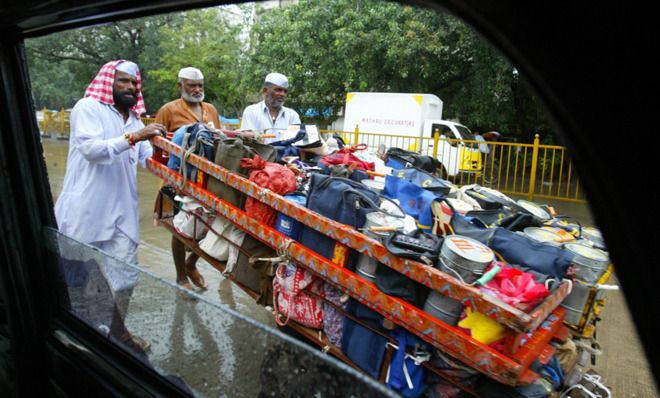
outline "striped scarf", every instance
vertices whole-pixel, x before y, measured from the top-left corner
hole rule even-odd
[[[90,97],[102,103],[110,105],[114,105],[113,92],[113,88],[116,66],[125,60],[115,60],[107,63],[102,67],[92,82],[91,82],[86,91],[84,97]],[[141,90],[141,76],[139,70],[137,72],[137,103],[129,109],[134,113],[137,118],[140,118],[140,115],[146,112]]]

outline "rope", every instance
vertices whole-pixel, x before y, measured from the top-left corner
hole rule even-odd
[[[607,395],[603,395],[597,392],[592,391],[583,385],[581,384],[577,384],[571,387],[562,393],[559,398],[570,398],[569,392],[573,390],[580,390],[589,398],[612,398],[611,390],[607,387],[601,382],[602,378],[600,375],[584,374],[584,375],[582,380],[592,384]]]

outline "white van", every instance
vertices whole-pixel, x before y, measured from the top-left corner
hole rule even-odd
[[[468,128],[458,123],[442,120],[443,102],[436,96],[431,94],[352,92],[347,94],[343,131],[348,132],[353,132],[357,126],[360,132],[376,133],[380,134],[415,137],[428,139],[418,140],[421,144],[417,147],[409,148],[402,148],[416,151],[423,154],[433,154],[433,137],[435,130],[439,132],[441,138],[438,144],[437,158],[443,166],[439,172],[444,176],[455,176],[461,173],[480,173],[483,167],[481,153],[477,145],[460,142],[454,140],[475,140],[474,136]]]

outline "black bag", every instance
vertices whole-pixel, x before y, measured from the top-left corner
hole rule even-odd
[[[511,231],[521,231],[528,227],[542,227],[543,223],[536,217],[533,216],[533,215],[521,213],[516,213],[508,216],[504,218],[499,220],[495,225],[502,227]]]
[[[468,196],[476,201],[480,205],[482,209],[487,210],[496,209],[500,209],[504,206],[502,203],[491,195],[486,194],[488,193],[478,191],[473,189],[468,189],[464,191]]]
[[[258,304],[267,305],[272,305],[272,282],[275,272],[275,262],[261,261],[258,259],[269,258],[273,258],[277,256],[276,251],[269,247],[247,233],[239,250],[238,259],[230,274],[236,281],[254,291],[260,293],[256,300]]]
[[[386,165],[395,169],[400,169],[414,167],[432,173],[440,168],[440,162],[431,156],[421,155],[415,152],[407,151],[400,148],[389,148],[386,153]]]
[[[242,176],[247,176],[248,170],[240,166],[240,160],[244,158],[253,158],[258,155],[266,161],[271,162],[275,161],[276,157],[276,150],[272,147],[250,139],[232,138],[234,139],[217,140],[214,144],[214,162],[217,164],[230,171],[235,172]],[[219,198],[243,210],[246,197],[244,193],[229,186],[217,179],[210,177],[207,184],[208,191],[214,194]]]
[[[487,245],[494,232],[494,228],[489,228],[477,218],[470,218],[466,216],[463,216],[456,212],[452,217],[450,224],[454,232],[454,234],[469,237]]]
[[[366,221],[366,215],[375,211],[380,211],[379,206],[381,197],[376,193],[362,184],[345,178],[330,177],[322,174],[312,174],[307,201],[307,208],[329,218],[354,228],[362,228]],[[305,226],[300,233],[300,242],[328,259],[333,259],[336,241],[311,227]],[[351,249],[347,257],[347,267],[353,271],[359,253]],[[402,215],[404,210],[400,210]]]
[[[361,228],[366,223],[366,214],[378,210],[380,201],[379,196],[362,184],[348,179],[333,177],[315,173],[311,178],[310,188],[307,199],[307,208],[331,219],[355,228]],[[333,258],[336,241],[310,227],[305,226],[300,233],[300,242],[307,247],[312,248],[319,254],[329,259]],[[353,266],[358,253],[352,249],[348,259],[349,266]]]
[[[400,257],[413,259],[431,266],[437,261],[444,238],[439,235],[425,233],[418,229],[409,234],[397,231],[391,234],[386,238],[384,245],[388,251],[397,256]]]
[[[380,291],[391,296],[398,297],[418,307],[422,307],[430,291],[429,288],[409,278],[397,271],[383,264],[379,263],[376,272],[375,284]]]

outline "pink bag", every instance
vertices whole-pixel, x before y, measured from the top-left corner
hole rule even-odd
[[[292,264],[282,263],[277,268],[273,282],[273,301],[275,313],[275,320],[278,325],[283,326],[291,319],[305,326],[317,329],[323,328],[323,305],[321,299],[309,293],[308,290],[322,296],[323,291],[322,280],[301,268]]]
[[[501,263],[498,263],[502,269],[493,279],[485,284],[481,289],[494,295],[503,301],[520,309],[524,310],[528,310],[539,304],[543,299],[549,295],[549,291],[544,284],[536,282],[532,274],[520,270]]]

